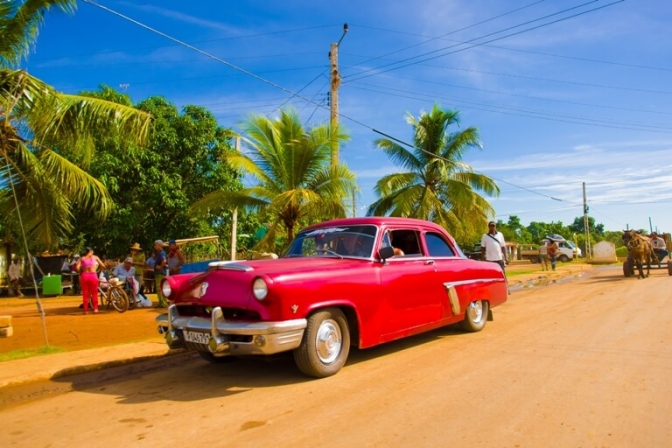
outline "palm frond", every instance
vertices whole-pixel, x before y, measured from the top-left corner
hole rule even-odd
[[[3,0],[0,3],[0,34],[2,38],[0,42],[0,67],[9,67],[18,65],[22,58],[27,56],[36,39],[45,14],[50,8],[55,7],[66,13],[73,13],[76,9],[76,0],[26,0],[22,2]]]

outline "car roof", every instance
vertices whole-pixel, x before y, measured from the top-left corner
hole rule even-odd
[[[303,230],[311,229],[320,227],[339,226],[365,225],[386,226],[399,226],[422,227],[429,228],[435,230],[440,230],[446,232],[442,227],[432,222],[413,218],[389,217],[382,217],[374,216],[372,217],[364,217],[344,218],[331,220],[312,225],[305,228]]]

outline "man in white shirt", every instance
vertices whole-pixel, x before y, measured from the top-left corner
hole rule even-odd
[[[130,299],[135,303],[137,298],[137,288],[135,282],[135,268],[133,265],[133,257],[128,257],[124,260],[123,264],[119,264],[113,271],[113,275],[120,280],[124,280],[125,282],[124,288],[127,293],[131,295]]]
[[[664,239],[658,236],[656,232],[652,232],[650,238],[653,248],[653,250],[658,258],[659,265],[662,260],[668,255],[668,253]]]
[[[494,221],[490,221],[488,225],[488,233],[484,234],[481,241],[481,251],[482,259],[488,261],[498,263],[504,272],[507,261],[505,240],[501,232],[496,231],[496,224]]]
[[[21,279],[20,264],[19,266],[20,258],[14,258],[13,262],[10,266],[8,270],[8,275],[11,287],[14,292],[19,297],[24,297],[20,289]]]

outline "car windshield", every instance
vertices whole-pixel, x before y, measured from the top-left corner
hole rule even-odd
[[[290,246],[285,256],[289,257],[308,257],[321,256],[371,258],[373,250],[376,232],[376,227],[369,225],[362,225],[358,226],[344,226],[324,227],[300,232]]]

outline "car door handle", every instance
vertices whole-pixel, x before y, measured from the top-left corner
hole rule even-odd
[[[435,263],[436,262],[432,259],[425,261],[425,265],[434,265]]]

